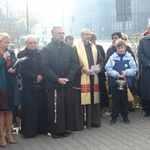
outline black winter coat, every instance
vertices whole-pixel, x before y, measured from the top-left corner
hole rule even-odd
[[[150,36],[146,37],[145,37],[141,39],[139,44],[138,51],[138,56],[141,67],[141,88],[142,86],[141,90],[142,88],[141,95],[142,99],[149,100],[150,100]]]
[[[31,51],[26,48],[24,50],[19,52],[17,56],[19,58],[25,57],[25,56],[29,57],[26,61],[22,62],[20,67],[18,68],[20,69],[18,69],[21,74],[22,80],[22,84],[23,90],[34,90],[33,87],[34,81],[37,81],[37,76],[40,75],[44,75],[42,74],[41,61],[41,52],[39,50]]]
[[[74,78],[77,70],[77,59],[75,54],[72,48],[68,45],[63,42],[58,43],[56,42],[52,39],[52,41],[45,46],[42,51],[42,66],[46,81],[47,90],[51,90],[58,89],[66,87],[73,87]],[[66,85],[62,85],[57,82],[58,77],[59,78],[68,78],[69,80]]]

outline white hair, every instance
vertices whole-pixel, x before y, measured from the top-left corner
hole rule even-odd
[[[26,43],[29,38],[33,38],[37,40],[36,36],[35,36],[31,34],[30,34],[25,37],[25,41]]]
[[[124,33],[121,33],[121,35],[126,37],[126,39],[128,39],[128,35]]]
[[[82,34],[87,31],[91,32],[90,29],[86,28],[85,28],[81,30],[81,34]]]

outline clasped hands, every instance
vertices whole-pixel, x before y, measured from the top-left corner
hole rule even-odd
[[[117,77],[124,78],[126,77],[126,72],[124,71],[122,71],[121,74],[118,74]]]
[[[43,76],[42,75],[38,75],[37,77],[37,81],[33,81],[34,83],[38,83],[42,81],[43,80]]]
[[[63,85],[67,83],[68,81],[69,83],[69,79],[67,78],[58,78],[57,81],[58,83]]]

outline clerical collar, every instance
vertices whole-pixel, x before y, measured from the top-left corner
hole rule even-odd
[[[84,44],[84,46],[88,46],[87,47],[91,45],[91,43],[86,43],[88,44]]]

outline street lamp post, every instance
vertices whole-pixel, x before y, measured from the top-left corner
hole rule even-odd
[[[122,10],[123,14],[122,17],[123,29],[124,34],[125,32],[125,28],[126,30],[125,23],[125,1],[122,1]]]
[[[29,33],[29,23],[28,10],[28,0],[26,0],[26,17],[27,29],[27,36]]]
[[[8,23],[7,31],[8,29],[8,34],[10,34],[10,27],[11,23],[10,18],[10,13],[9,15],[10,11],[10,6],[8,0],[6,0],[6,11]]]
[[[64,4],[62,2],[62,26],[64,30]]]
[[[6,7],[7,19],[8,19],[9,14],[8,1],[9,0],[6,0]]]
[[[102,27],[102,38],[103,40],[105,38],[104,33],[105,33],[105,29],[106,28]]]

